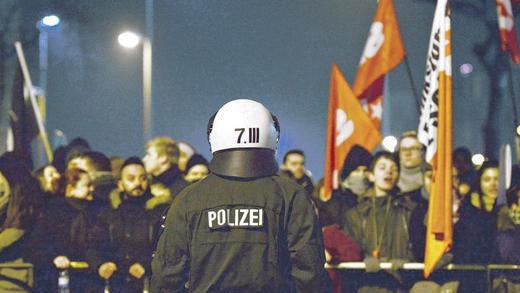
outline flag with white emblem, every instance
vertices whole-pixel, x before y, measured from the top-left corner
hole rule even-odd
[[[418,130],[418,138],[426,147],[426,161],[432,165],[432,182],[430,191],[428,213],[424,273],[427,278],[439,260],[450,248],[452,244],[452,234],[453,226],[452,209],[453,205],[452,186],[452,95],[451,44],[451,15],[448,0],[438,0],[433,22],[428,52],[420,118]]]
[[[361,102],[365,111],[369,114],[370,118],[379,130],[383,113],[383,94],[385,75],[399,65],[403,60],[405,55],[405,51],[395,11],[392,0],[380,0],[378,6],[368,37],[356,76],[353,88],[354,93]]]
[[[328,113],[328,117],[324,180],[324,193],[323,197],[327,198],[331,195],[332,189],[337,189],[339,186],[338,174],[342,170],[344,160],[353,145],[358,145],[362,146],[371,151],[378,145],[381,140],[381,134],[364,111],[359,101],[355,96],[346,80],[337,65],[333,63],[331,74]]]

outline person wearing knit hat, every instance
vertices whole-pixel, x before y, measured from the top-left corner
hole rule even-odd
[[[186,164],[185,173],[184,179],[189,183],[194,183],[203,179],[210,173],[208,167],[209,163],[202,155],[198,154],[193,154]]]
[[[353,207],[357,204],[357,198],[366,192],[369,186],[368,177],[368,168],[372,161],[372,154],[364,148],[358,145],[354,145],[346,156],[341,174],[341,181],[342,183],[339,189],[333,191],[330,199],[326,201],[322,198],[320,202],[317,203],[321,219],[322,218],[327,219],[327,225],[337,224],[341,225],[343,221],[346,211]]]
[[[362,195],[366,190],[368,188],[367,171],[372,161],[373,156],[370,152],[361,146],[357,145],[354,145],[349,152],[345,160],[343,165],[343,169],[341,173],[341,180],[344,187],[349,189],[357,195]]]

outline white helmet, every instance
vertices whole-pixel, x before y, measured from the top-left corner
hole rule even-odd
[[[262,148],[276,151],[278,144],[280,130],[277,118],[265,107],[261,103],[247,99],[238,99],[229,102],[222,106],[214,116],[210,120],[208,126],[208,137],[212,153],[224,150],[237,149],[247,149]]]

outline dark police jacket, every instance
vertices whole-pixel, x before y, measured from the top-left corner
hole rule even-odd
[[[167,215],[165,229],[159,240],[158,247],[152,263],[152,292],[330,292],[330,284],[324,268],[324,252],[321,230],[309,199],[304,190],[294,182],[276,175],[250,179],[240,179],[210,174],[207,178],[186,188],[174,201]]]

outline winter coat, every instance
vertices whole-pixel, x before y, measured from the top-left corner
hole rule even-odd
[[[72,292],[90,292],[98,290],[102,285],[95,269],[101,261],[89,252],[93,245],[93,227],[102,204],[97,201],[88,201],[62,197],[52,199],[48,203],[46,212],[37,224],[31,238],[32,256],[34,260],[36,275],[36,286],[37,292],[49,292],[57,290],[58,270],[53,263],[54,258],[61,255],[67,257],[70,261],[87,262],[89,266],[88,270],[69,271],[71,288]]]
[[[113,292],[142,292],[143,288],[143,278],[137,279],[129,274],[129,269],[133,264],[138,263],[145,269],[145,276],[150,275],[151,271],[150,265],[153,249],[153,238],[160,215],[149,210],[144,209],[146,202],[150,197],[148,194],[137,198],[131,198],[123,196],[123,202],[117,209],[107,208],[101,211],[99,215],[94,228],[93,237],[96,244],[94,253],[101,261],[101,263],[112,262],[116,264],[118,269],[111,280],[112,288]]]
[[[373,251],[377,250],[376,242],[377,237],[381,243],[379,250],[380,259],[394,259],[413,260],[413,256],[409,239],[409,223],[411,214],[416,205],[407,198],[397,198],[392,195],[381,197],[374,197],[370,193],[365,196],[361,197],[357,206],[346,213],[344,220],[343,228],[347,234],[355,240],[361,247],[365,256],[372,255]],[[388,204],[388,215],[386,212]]]
[[[498,248],[496,244],[497,230],[497,207],[490,212],[476,207],[472,204],[469,195],[461,206],[459,221],[454,226],[453,252],[454,256],[454,263],[463,264],[486,264],[493,263],[498,261]]]

